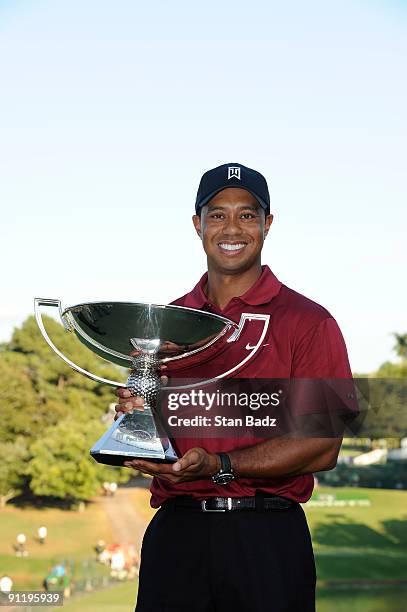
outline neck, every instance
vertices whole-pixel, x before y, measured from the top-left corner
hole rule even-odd
[[[204,290],[209,300],[223,311],[224,308],[232,298],[241,296],[245,293],[253,286],[260,276],[262,272],[260,261],[257,265],[244,272],[237,274],[225,274],[217,270],[212,270],[208,269],[208,279],[207,284]]]

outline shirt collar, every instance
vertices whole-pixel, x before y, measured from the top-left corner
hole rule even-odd
[[[279,293],[282,284],[266,264],[262,268],[262,272],[259,278],[250,289],[242,295],[237,297],[244,303],[253,306],[257,306],[267,303]],[[208,278],[208,273],[206,272],[185,299],[184,305],[191,308],[202,309],[209,301],[204,291]]]

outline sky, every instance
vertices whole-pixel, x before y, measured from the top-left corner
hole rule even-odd
[[[407,332],[406,245],[407,209],[406,164],[407,120],[406,37],[407,3],[398,1],[289,2],[259,1],[157,2],[72,0],[0,1],[0,256],[1,268],[0,341],[9,339],[13,329],[33,312],[33,297],[59,298],[66,305],[92,300],[124,300],[166,303],[191,290],[207,267],[205,257],[191,222],[198,183],[203,171],[225,162],[243,163],[262,172],[268,180],[275,221],[264,246],[263,259],[283,283],[325,306],[338,321],[346,341],[353,371],[368,372],[394,356],[392,332]]]

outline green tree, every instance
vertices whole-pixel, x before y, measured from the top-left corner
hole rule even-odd
[[[0,442],[0,507],[4,507],[8,501],[20,493],[23,489],[27,457],[28,457],[28,452],[23,440],[20,438],[15,442]]]
[[[399,334],[396,332],[397,333],[393,333],[394,339],[395,337],[396,343],[394,349],[397,355],[404,360],[407,360],[407,333],[405,334]]]
[[[407,378],[407,334],[392,333],[395,339],[395,344],[393,348],[394,351],[399,358],[399,361],[395,363],[388,361],[382,364],[374,375],[375,377],[388,378]]]
[[[43,436],[31,445],[30,450],[32,457],[27,466],[26,473],[31,477],[30,488],[35,495],[57,497],[70,503],[87,500],[99,492],[101,483],[106,480],[119,482],[128,479],[128,470],[120,470],[97,464],[89,455],[89,449],[98,437],[102,435],[105,429],[101,423],[89,422],[76,422],[71,419],[65,419],[61,423],[45,430]]]
[[[99,419],[114,398],[112,388],[105,384],[95,382],[75,372],[50,349],[42,337],[34,318],[30,316],[20,328],[16,329],[10,342],[3,345],[0,355],[0,408],[2,415],[0,426],[0,440],[13,441],[17,435],[21,434],[33,441],[48,426],[57,424],[63,419],[70,416],[78,420]],[[52,319],[45,317],[47,328],[56,345],[72,359],[78,361],[81,366],[104,378],[123,379],[123,374],[119,369],[98,357],[85,347],[72,335],[65,331],[63,327]]]
[[[89,390],[97,395],[106,397],[112,391],[107,385],[95,382],[76,372],[55,354],[45,341],[40,332],[34,317],[29,317],[23,324],[21,328],[17,328],[14,332],[10,343],[5,345],[5,351],[27,355],[30,368],[30,377],[40,393],[49,384],[62,391],[66,386]],[[44,321],[47,331],[57,347],[71,360],[78,363],[81,367],[101,377],[115,380],[124,378],[120,369],[99,357],[81,343],[73,333],[68,333],[63,326],[51,318],[45,316]]]
[[[3,467],[0,495],[9,497],[27,485],[35,495],[58,497],[69,501],[87,499],[97,491],[101,481],[126,481],[130,476],[130,471],[97,464],[89,455],[89,449],[106,429],[100,421],[109,404],[115,400],[112,388],[105,384],[95,382],[75,372],[50,349],[44,340],[33,317],[29,317],[20,328],[14,331],[11,341],[0,346],[0,438],[4,451],[0,458],[11,454],[18,437],[23,438],[29,453],[23,462],[16,460],[14,471],[6,461]],[[104,378],[124,380],[124,372],[95,355],[53,319],[44,317],[48,333],[56,345],[70,358],[86,369]],[[13,451],[16,458],[18,451],[16,447]]]
[[[30,376],[29,364],[25,355],[8,352],[0,353],[0,408],[1,412],[0,427],[0,442],[13,442],[19,434],[31,438],[38,427],[37,421],[42,410],[41,399],[36,391]]]
[[[407,356],[405,345],[407,338],[407,334],[393,334],[396,340],[394,350],[399,358],[396,362],[386,361],[373,373],[365,377],[372,379],[369,383],[369,395],[368,399],[369,409],[363,416],[363,428],[360,432],[360,435],[371,438],[394,438],[397,447],[401,438],[405,436],[407,429],[407,415],[406,411],[407,393],[407,387],[403,379],[407,379]]]

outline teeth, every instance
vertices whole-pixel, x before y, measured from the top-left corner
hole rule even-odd
[[[238,250],[244,247],[245,245],[244,243],[238,244],[232,244],[224,243],[220,243],[219,246],[224,249],[226,250],[235,251],[233,250]]]

